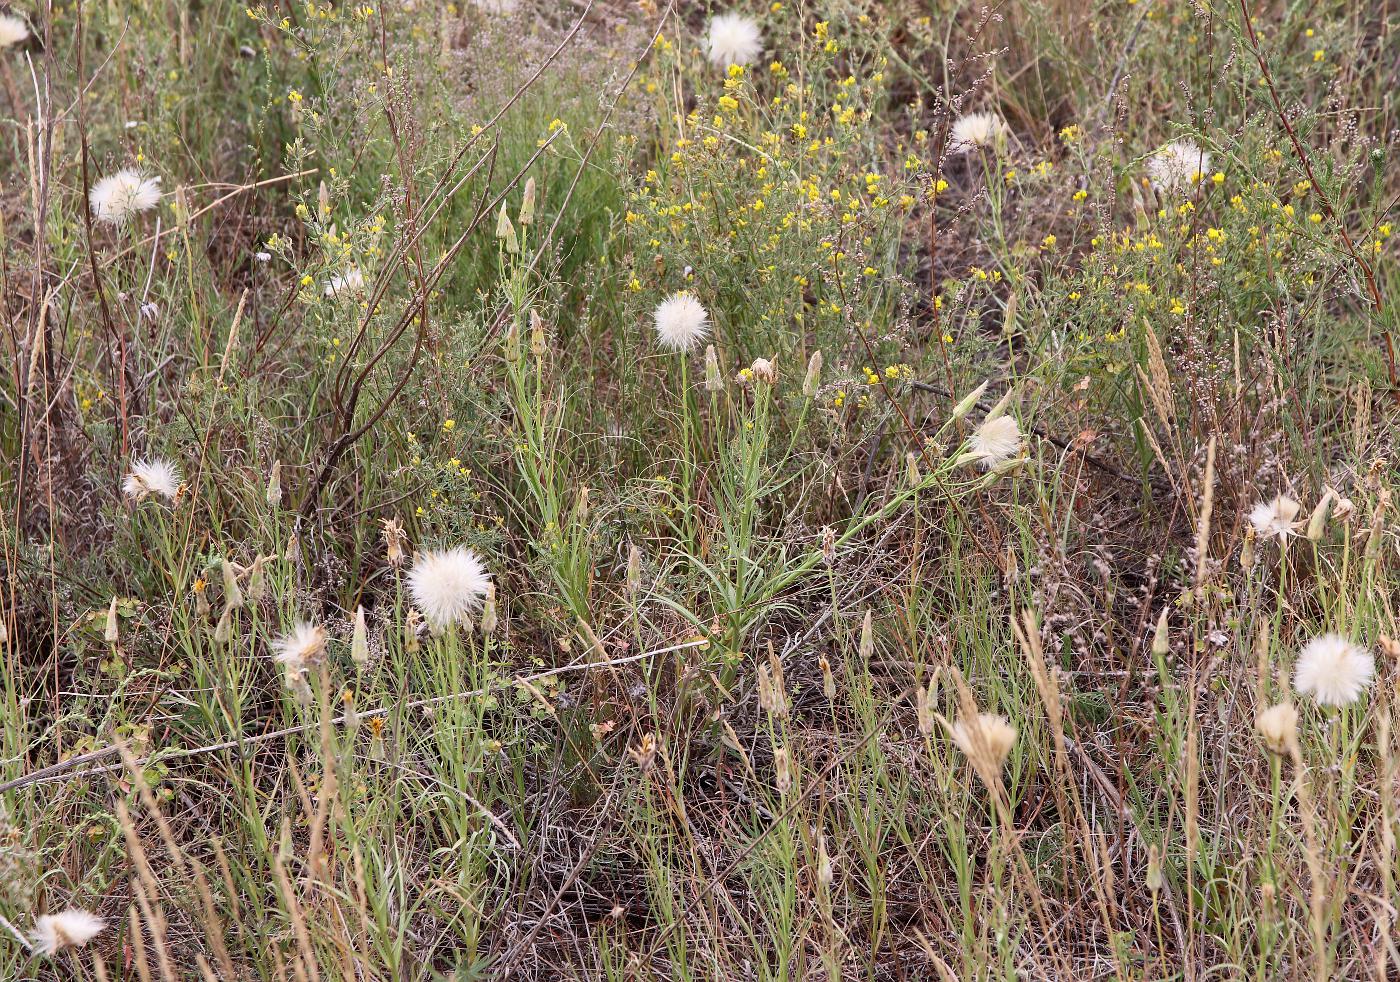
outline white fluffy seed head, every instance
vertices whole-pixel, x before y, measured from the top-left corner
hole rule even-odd
[[[99,180],[90,188],[89,199],[94,219],[99,222],[119,227],[126,224],[134,215],[151,210],[159,204],[162,195],[159,177],[153,177],[136,168],[125,168]]]
[[[123,482],[123,492],[134,501],[140,501],[151,495],[162,497],[173,502],[177,497],[182,478],[176,466],[166,459],[157,457],[134,462]]]
[[[654,315],[655,328],[660,345],[669,350],[685,353],[692,350],[709,335],[709,315],[705,308],[693,294],[683,291],[672,295],[656,307]]]
[[[23,42],[29,37],[30,33],[27,22],[20,17],[8,14],[0,14],[0,49],[8,48]]]
[[[983,468],[988,470],[1010,459],[1020,452],[1023,443],[1020,428],[1015,418],[1009,415],[999,415],[983,422],[971,435],[968,442],[971,459]]]
[[[959,720],[953,725],[951,734],[954,742],[980,772],[992,773],[1001,770],[1015,742],[1017,731],[1003,716],[987,713],[981,713],[971,719],[965,718]]]
[[[408,586],[415,605],[433,631],[440,634],[450,627],[465,622],[470,614],[479,608],[487,595],[491,580],[479,556],[469,547],[457,546],[452,548],[419,553],[408,576]]]
[[[1188,188],[1202,179],[1210,167],[1212,156],[1192,141],[1181,140],[1169,143],[1158,150],[1147,160],[1146,166],[1148,177],[1154,189],[1160,192],[1172,192]]]
[[[1286,755],[1296,743],[1297,737],[1298,713],[1296,707],[1289,703],[1281,703],[1261,711],[1256,718],[1256,730],[1268,749],[1275,754]]]
[[[1249,521],[1258,535],[1265,538],[1275,536],[1282,539],[1295,532],[1301,506],[1299,502],[1280,493],[1268,502],[1259,502],[1250,510]]]
[[[324,296],[329,297],[347,296],[363,292],[365,285],[365,278],[358,268],[352,267],[343,273],[332,277],[327,281],[323,289]]]
[[[722,68],[732,65],[746,65],[755,61],[762,52],[762,36],[760,28],[756,21],[738,14],[721,14],[713,17],[710,22],[706,40],[707,56],[712,63]]]
[[[1311,697],[1321,705],[1342,707],[1356,701],[1371,683],[1375,671],[1374,658],[1371,652],[1336,633],[1327,633],[1312,640],[1300,651],[1295,669],[1294,686],[1297,692]]]
[[[289,673],[299,673],[321,661],[325,653],[327,637],[324,628],[307,621],[297,621],[291,631],[278,637],[272,644],[272,653],[275,660],[284,666]]]
[[[1002,118],[994,112],[977,112],[962,116],[952,126],[949,139],[949,151],[956,153],[966,153],[977,149],[1003,145],[1009,133],[1009,128]]]
[[[81,947],[89,942],[105,928],[105,920],[88,911],[77,908],[70,908],[55,914],[45,915],[37,918],[31,940],[36,953],[49,956],[69,948]]]

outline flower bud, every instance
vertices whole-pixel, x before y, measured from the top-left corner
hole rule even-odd
[[[366,621],[364,609],[362,605],[356,609],[352,635],[351,650],[351,660],[358,670],[363,670],[369,663],[369,652]]]
[[[506,251],[511,254],[519,253],[519,243],[514,226],[508,214],[505,203],[503,201],[498,216],[498,221],[496,229],[496,237],[504,243]]]
[[[1337,493],[1328,487],[1324,494],[1312,512],[1306,530],[1306,536],[1310,541],[1317,542],[1321,540],[1324,534],[1330,509]]]
[[[803,395],[807,398],[813,398],[819,389],[823,362],[823,357],[820,350],[816,350],[810,356],[803,385]]]
[[[281,477],[281,464],[279,459],[273,463],[269,476],[266,492],[266,503],[273,508],[280,506],[283,496]]]
[[[119,626],[117,598],[113,595],[107,614],[104,635],[104,640],[110,644],[115,644],[119,639]]]
[[[705,390],[716,393],[724,387],[715,346],[711,344],[706,347],[705,358]]]
[[[236,571],[227,558],[221,558],[221,564],[225,609],[231,609],[243,606],[243,595],[238,585]]]
[[[954,407],[951,414],[951,420],[957,420],[967,415],[976,405],[989,386],[989,381],[985,381],[962,398]]]
[[[534,177],[529,177],[524,186],[521,208],[519,214],[519,224],[523,227],[527,227],[533,223],[535,212],[536,190],[536,181]]]

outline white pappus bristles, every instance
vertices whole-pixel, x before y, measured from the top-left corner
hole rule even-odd
[[[713,17],[709,24],[706,41],[707,57],[714,64],[722,68],[732,65],[747,65],[756,60],[762,51],[762,36],[760,27],[753,19],[736,14],[721,14]]]
[[[1002,768],[1015,742],[1017,731],[1003,716],[987,713],[980,713],[974,717],[961,719],[951,727],[952,740],[981,773],[992,774]]]
[[[1300,650],[1295,670],[1294,687],[1300,694],[1310,696],[1321,705],[1340,707],[1356,701],[1371,683],[1375,671],[1374,658],[1371,652],[1336,633],[1327,633],[1312,640]]]
[[[326,644],[326,633],[324,629],[307,621],[297,621],[291,631],[278,637],[272,644],[273,658],[290,672],[303,672],[310,666],[317,664],[324,656]]]
[[[709,315],[705,308],[693,294],[683,291],[672,295],[656,307],[654,315],[655,328],[659,344],[664,348],[678,352],[689,352],[709,335]]]
[[[20,17],[8,14],[0,14],[0,49],[8,48],[23,42],[29,37],[30,33],[27,23]]]
[[[1256,718],[1256,730],[1270,752],[1281,756],[1287,754],[1297,742],[1298,711],[1291,703],[1280,703],[1261,711]]]
[[[123,491],[131,499],[138,502],[153,494],[173,502],[177,497],[181,482],[181,476],[175,465],[166,459],[157,457],[134,462],[123,482]]]
[[[1014,417],[1007,415],[998,415],[983,422],[968,439],[968,450],[971,460],[987,470],[1012,458],[1020,452],[1023,444],[1021,430]]]
[[[95,182],[89,192],[89,202],[94,219],[101,223],[117,226],[125,225],[134,215],[151,210],[159,204],[162,195],[159,177],[150,176],[137,168],[125,168]]]
[[[949,139],[949,151],[956,153],[967,153],[981,148],[1001,146],[1006,140],[1009,133],[1009,129],[1003,119],[995,112],[977,112],[962,116],[952,126]]]
[[[416,558],[407,580],[414,603],[433,632],[439,635],[452,625],[469,623],[469,615],[479,608],[487,595],[491,580],[481,560],[471,548],[461,546],[421,553]]]
[[[1301,508],[1300,502],[1280,494],[1268,502],[1260,502],[1251,509],[1248,520],[1260,537],[1267,537],[1275,536],[1282,539],[1294,533]]]
[[[1191,141],[1182,140],[1168,143],[1148,158],[1146,165],[1148,177],[1154,189],[1160,192],[1177,191],[1188,187],[1202,179],[1211,164],[1211,155]]]
[[[104,919],[88,911],[77,908],[70,908],[55,914],[43,915],[37,919],[31,939],[34,951],[41,955],[50,956],[66,949],[84,946],[98,935],[106,926]]]
[[[365,288],[365,279],[359,268],[351,267],[341,274],[332,277],[328,280],[323,288],[323,295],[327,297],[336,297],[354,295],[362,292]]]

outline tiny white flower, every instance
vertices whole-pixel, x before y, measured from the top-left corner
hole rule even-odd
[[[1371,652],[1336,633],[1327,633],[1312,640],[1300,651],[1295,670],[1294,687],[1301,694],[1310,696],[1322,705],[1341,707],[1356,701],[1369,685],[1374,675],[1374,657]]]
[[[163,458],[156,457],[134,462],[123,483],[123,492],[134,501],[140,501],[151,495],[163,497],[172,502],[176,499],[181,482],[181,476],[174,464]]]
[[[956,153],[967,153],[976,149],[1001,145],[1010,133],[1008,126],[1000,116],[993,112],[977,112],[962,116],[953,125],[950,132],[949,151]]]
[[[343,273],[332,277],[327,281],[323,289],[323,295],[327,297],[338,297],[344,295],[357,294],[364,291],[365,281],[362,273],[357,267],[351,267]]]
[[[1023,443],[1021,431],[1015,418],[1009,415],[999,415],[982,423],[969,438],[968,443],[971,460],[988,470],[1010,459],[1020,452]]]
[[[1280,493],[1271,502],[1259,502],[1250,510],[1249,521],[1259,536],[1267,538],[1275,536],[1282,539],[1294,533],[1301,507],[1300,503]]]
[[[259,251],[254,253],[254,259],[260,263],[268,263],[272,258],[270,253],[265,251]]]
[[[680,352],[687,352],[694,349],[709,333],[709,316],[705,308],[694,295],[688,292],[677,292],[657,306],[654,315],[656,331],[660,345],[667,349]]]
[[[421,553],[416,557],[408,578],[409,590],[415,604],[432,630],[439,635],[452,625],[464,622],[472,612],[478,609],[488,592],[490,577],[478,555],[472,549],[462,546]]]
[[[76,908],[70,908],[55,914],[42,916],[37,918],[31,940],[36,954],[50,956],[68,948],[75,948],[85,945],[98,935],[105,927],[105,920],[88,911]]]
[[[1148,158],[1146,165],[1149,181],[1158,192],[1171,192],[1186,188],[1202,179],[1210,167],[1212,156],[1193,142],[1182,140],[1168,143]]]
[[[30,33],[27,22],[20,17],[3,13],[0,17],[0,50],[22,43],[29,37]]]
[[[159,204],[162,195],[159,177],[150,176],[137,168],[126,168],[98,180],[90,189],[89,200],[93,217],[99,222],[118,227],[125,225],[134,215],[151,210]]]
[[[719,14],[711,19],[707,34],[707,56],[712,63],[722,68],[732,65],[746,65],[755,61],[762,52],[762,37],[759,25],[752,19],[736,14]]]

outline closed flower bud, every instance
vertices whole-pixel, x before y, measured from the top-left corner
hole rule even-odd
[[[1310,541],[1317,542],[1321,540],[1325,531],[1330,509],[1336,494],[1332,489],[1328,488],[1312,512],[1306,530],[1306,536]]]
[[[775,359],[757,358],[750,367],[750,372],[755,380],[771,384],[776,380],[776,370],[774,364]]]
[[[976,405],[988,387],[989,382],[985,381],[965,396],[954,406],[951,416],[951,420],[957,420],[967,415]]]
[[[626,584],[628,592],[635,595],[640,590],[642,582],[642,558],[640,548],[634,544],[630,546],[626,577]]]
[[[532,356],[538,360],[543,359],[547,352],[547,335],[543,318],[533,308],[530,312],[530,347]]]
[[[277,508],[281,503],[283,496],[283,492],[281,480],[281,465],[280,460],[273,463],[269,476],[266,492],[266,502],[270,507]]]
[[[774,766],[776,786],[780,794],[786,794],[791,788],[793,781],[792,763],[790,755],[786,748],[781,748],[774,751]]]
[[[705,358],[705,379],[704,386],[707,391],[714,392],[723,389],[723,382],[715,346],[711,344],[706,347]]]
[[[110,644],[115,644],[119,639],[119,625],[117,599],[115,595],[111,600],[107,614],[104,635],[104,640]]]
[[[369,663],[369,651],[366,620],[364,608],[361,604],[356,610],[352,634],[351,651],[351,660],[358,670],[363,670]]]
[[[213,640],[219,644],[226,644],[229,640],[231,636],[231,608],[226,607],[223,611],[216,625],[213,636]]]
[[[908,482],[911,486],[916,487],[922,484],[922,476],[920,472],[918,457],[912,451],[906,453],[905,457],[906,469],[906,474]]]
[[[1161,854],[1159,847],[1155,843],[1149,847],[1147,871],[1144,884],[1148,890],[1154,897],[1163,889],[1165,882],[1162,869]]]
[[[1252,569],[1255,563],[1255,538],[1253,528],[1246,530],[1246,531],[1240,555],[1240,562],[1243,569],[1247,570]]]
[[[868,664],[874,652],[873,627],[873,617],[871,609],[867,609],[863,620],[859,645],[859,653],[862,663]]]
[[[481,629],[484,635],[493,635],[497,627],[498,621],[496,591],[496,586],[493,581],[488,587],[480,623]]]
[[[519,222],[522,227],[527,227],[533,223],[535,214],[536,190],[536,179],[532,177],[525,182],[519,217]]]
[[[405,557],[403,548],[405,540],[404,530],[400,521],[395,518],[387,518],[382,521],[382,532],[384,540],[386,553],[386,561],[389,566],[396,568],[403,564]]]
[[[243,605],[243,595],[237,581],[237,573],[234,567],[226,558],[222,558],[221,564],[225,609],[232,609]]]
[[[820,350],[815,350],[809,358],[803,385],[803,394],[807,399],[815,396],[820,386],[823,357]]]
[[[1169,651],[1169,640],[1168,611],[1164,608],[1159,616],[1154,633],[1151,650],[1153,655],[1159,657],[1165,656]]]
[[[828,851],[824,834],[818,834],[818,882],[825,889],[829,889],[833,883],[834,877],[833,863]]]
[[[519,243],[514,226],[509,217],[505,203],[503,201],[499,212],[496,230],[496,237],[503,242],[507,252],[511,254],[519,253]]]
[[[419,650],[419,631],[422,620],[421,616],[416,609],[410,608],[406,616],[404,624],[404,651],[413,654]]]
[[[834,701],[836,693],[836,685],[829,659],[824,655],[819,658],[819,665],[822,675],[822,689],[824,697],[829,701]]]
[[[249,568],[247,596],[254,603],[260,603],[266,595],[266,575],[265,568],[268,557],[257,556]]]

